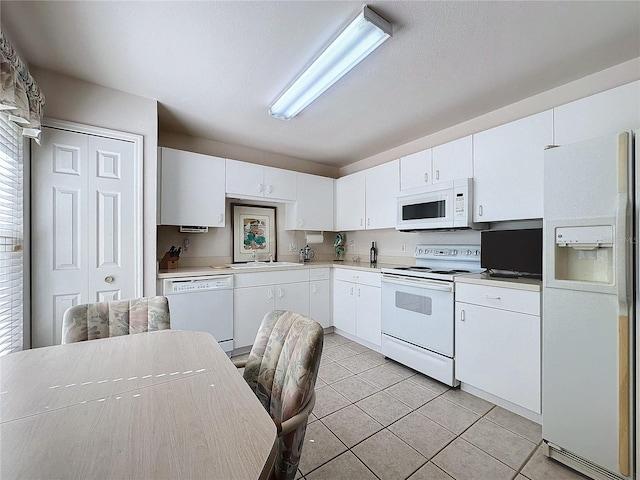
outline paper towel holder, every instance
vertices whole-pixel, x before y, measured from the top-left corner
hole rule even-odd
[[[308,244],[322,244],[324,241],[324,232],[322,231],[314,233],[306,231],[305,232],[305,243]]]

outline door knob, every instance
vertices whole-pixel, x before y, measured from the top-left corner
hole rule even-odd
[[[115,280],[114,276],[106,276],[104,280],[105,282],[110,284],[111,283]]]

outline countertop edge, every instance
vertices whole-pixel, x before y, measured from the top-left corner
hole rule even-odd
[[[297,266],[263,267],[236,269],[230,268],[214,268],[210,266],[192,267],[179,267],[175,269],[161,270],[157,273],[157,279],[160,280],[170,278],[204,276],[229,275],[262,272],[288,271],[294,271],[304,269],[331,268],[341,268],[355,270],[374,272],[380,272],[381,268],[398,266],[390,264],[379,264],[375,266],[371,266],[367,263],[347,262],[311,262]]]
[[[455,276],[455,283],[463,283],[507,288],[537,292],[541,292],[542,288],[542,281],[538,279],[524,278],[503,278],[489,277],[486,273],[466,275]]]

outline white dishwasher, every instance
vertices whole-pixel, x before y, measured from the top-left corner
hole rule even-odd
[[[180,330],[203,331],[212,334],[226,353],[230,355],[233,348],[233,275],[221,275],[219,276],[202,276],[165,279],[163,283],[163,293],[169,301],[170,323],[172,329]]]

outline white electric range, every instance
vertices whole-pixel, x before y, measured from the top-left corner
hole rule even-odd
[[[485,270],[480,267],[480,245],[417,245],[414,252],[415,266],[406,267],[382,268],[382,351],[384,355],[448,385],[453,386],[457,385],[454,368],[454,278],[459,275],[479,273]]]

